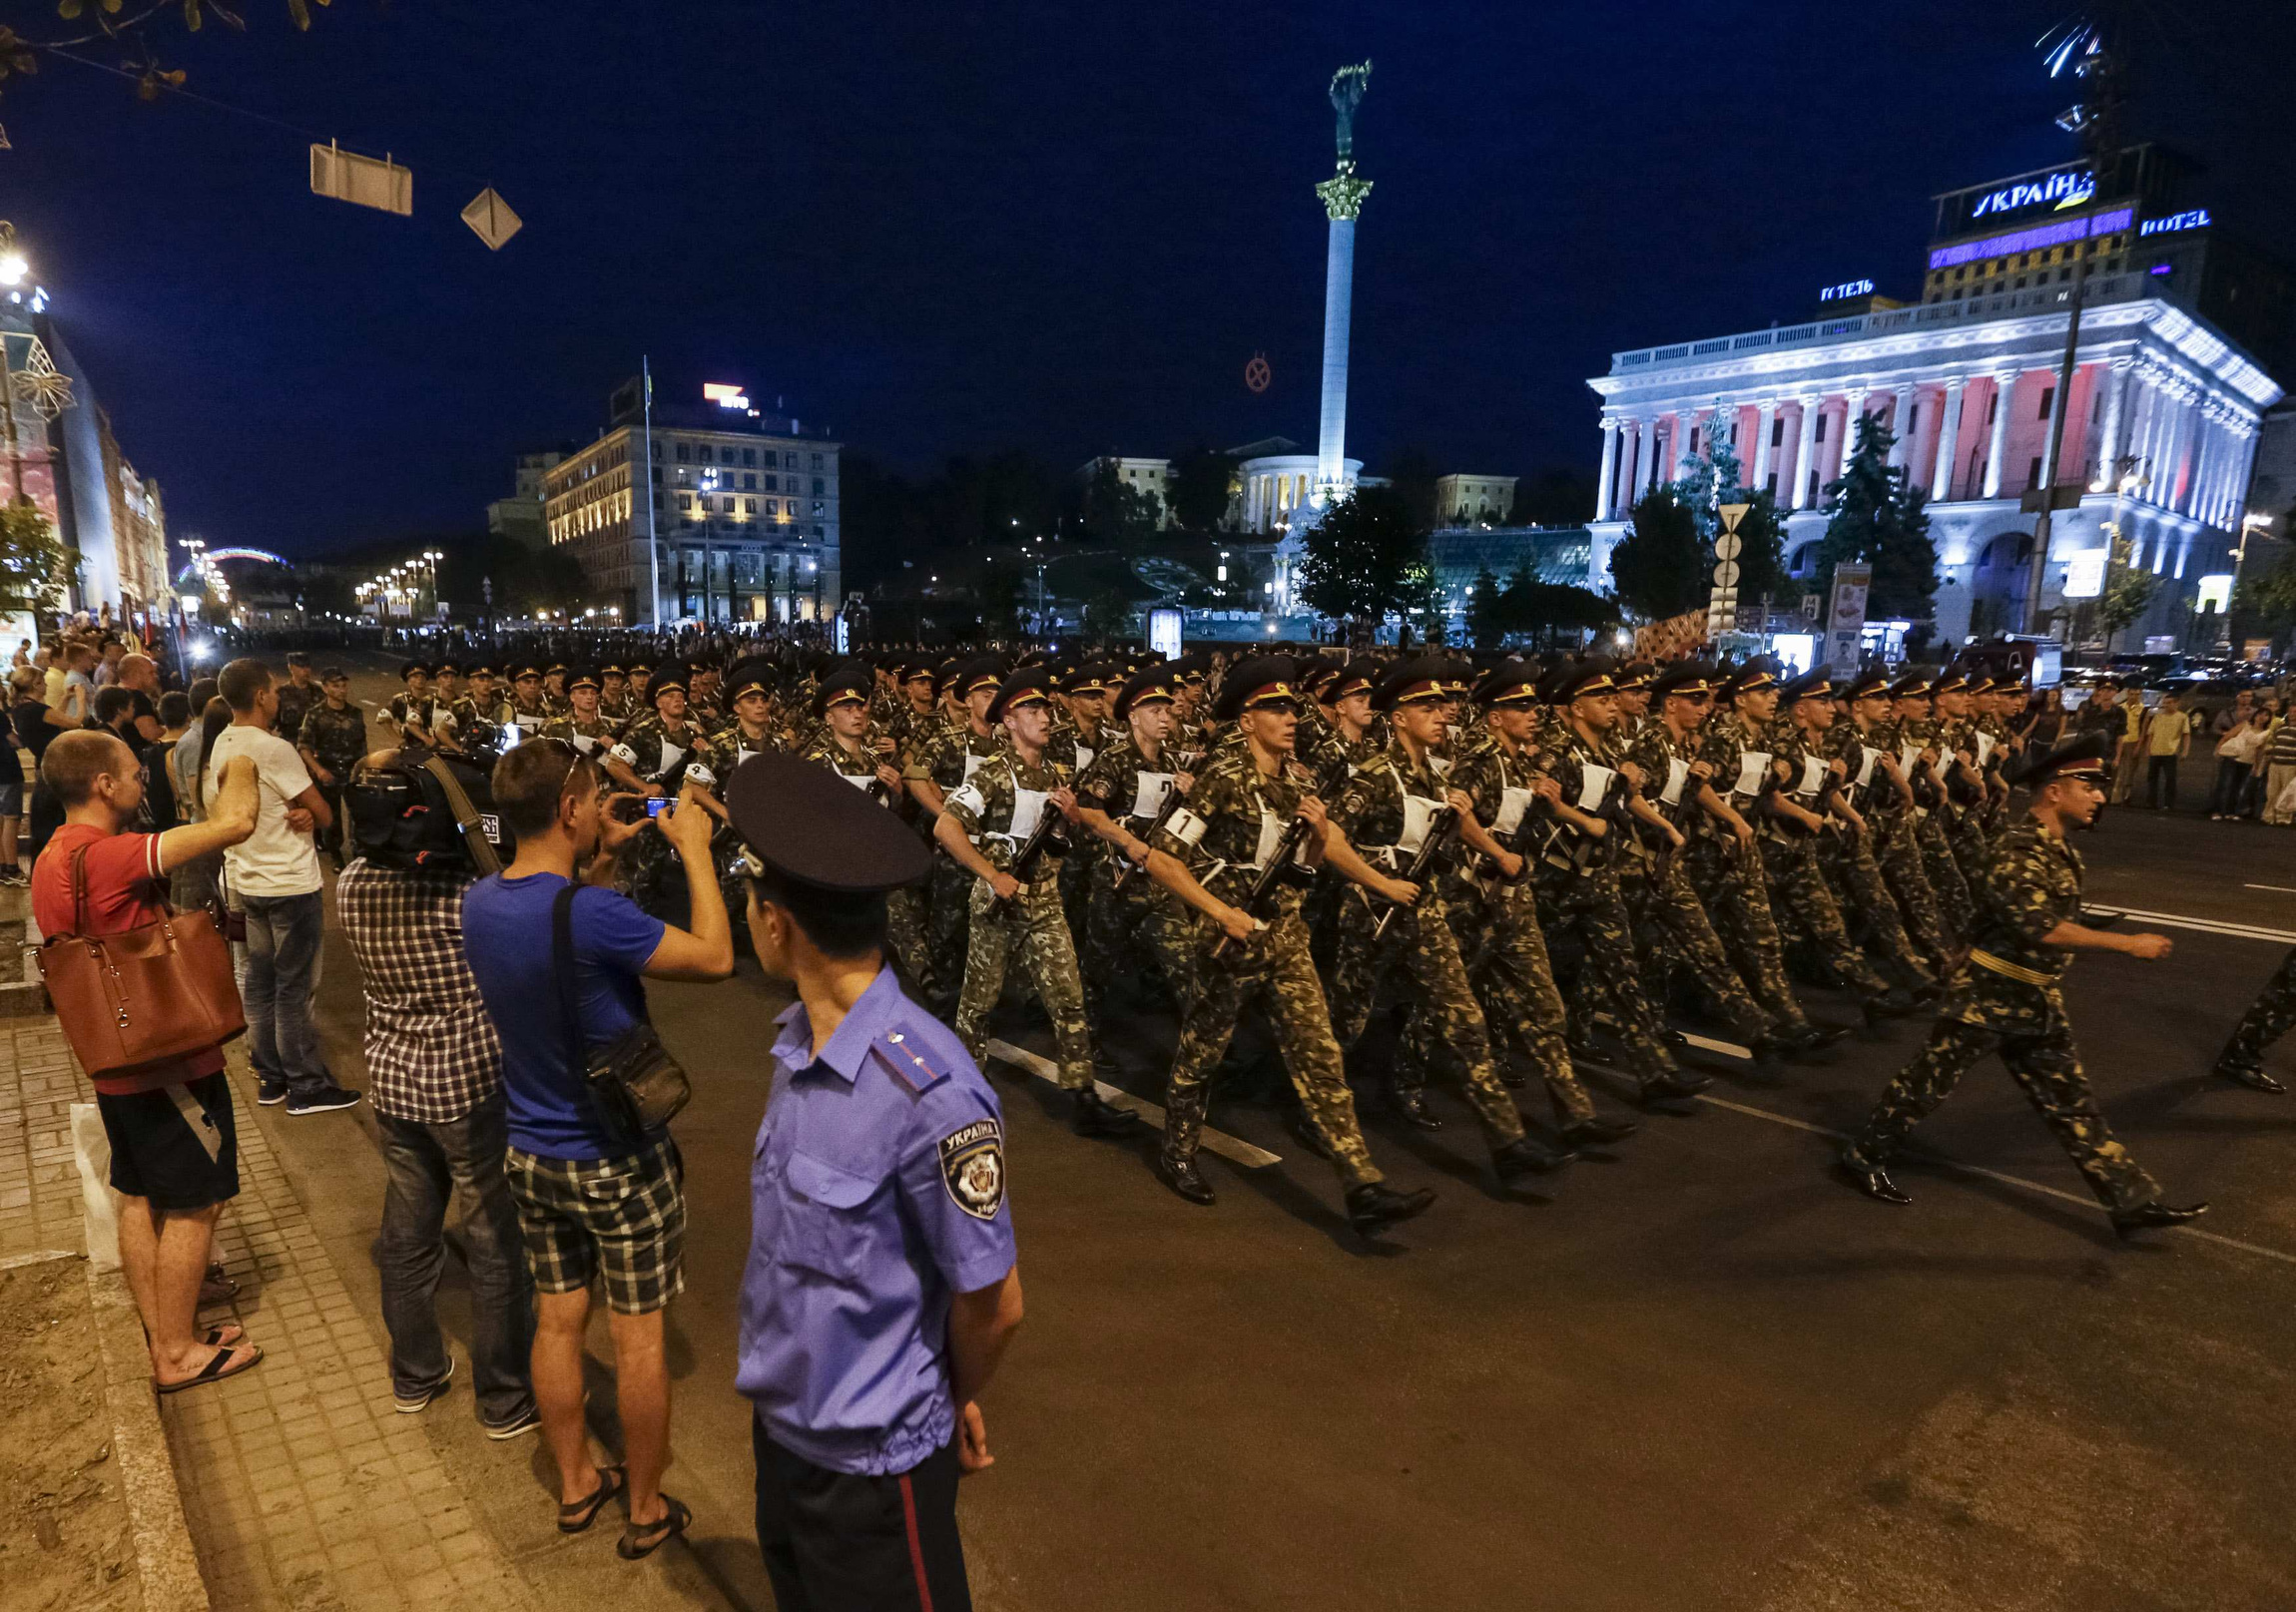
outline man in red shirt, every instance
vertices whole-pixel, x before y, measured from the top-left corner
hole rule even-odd
[[[239,1191],[232,1098],[220,1045],[159,1064],[96,1078],[97,1100],[112,1150],[110,1183],[123,1196],[118,1239],[123,1266],[148,1335],[156,1384],[163,1393],[231,1375],[257,1364],[263,1353],[233,1327],[195,1332],[198,1300],[221,1207]],[[40,775],[64,809],[65,824],[52,835],[34,867],[31,883],[34,916],[43,935],[119,933],[150,924],[164,916],[169,869],[247,839],[255,827],[258,802],[254,762],[239,758],[227,765],[205,821],[153,833],[123,831],[137,819],[144,793],[142,768],[127,744],[107,729],[59,734],[47,747]],[[76,913],[71,863],[84,855],[86,904]]]

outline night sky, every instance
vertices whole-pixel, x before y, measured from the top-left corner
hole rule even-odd
[[[612,386],[651,353],[660,396],[697,398],[703,379],[736,380],[899,469],[927,471],[946,453],[1025,447],[1064,471],[1094,452],[1168,453],[1282,433],[1314,446],[1326,223],[1311,187],[1332,171],[1331,71],[1369,56],[1376,66],[1357,130],[1359,171],[1376,183],[1359,231],[1349,450],[1369,462],[1421,444],[1446,469],[1527,475],[1558,463],[1591,472],[1599,444],[1590,377],[1613,350],[1800,319],[1823,283],[1872,276],[1886,293],[1916,291],[1933,194],[2076,156],[2050,119],[2072,93],[2042,78],[2031,43],[2065,0],[1931,0],[1919,5],[1764,4],[1005,5],[338,1],[296,36],[280,0],[248,0],[251,32],[157,35],[194,89],[291,128],[179,101],[144,107],[120,79],[56,59],[0,96],[0,214],[16,223],[131,459],[165,485],[172,532],[313,556],[399,534],[479,528],[518,451],[590,432]],[[2179,144],[2210,164],[2202,202],[2226,225],[2296,259],[2285,65],[2296,56],[2296,5],[2208,0],[2148,27],[2128,135]],[[304,130],[413,167],[416,214],[403,221],[308,195]],[[490,255],[456,215],[488,183],[525,218],[525,233]],[[54,31],[51,0],[8,0],[0,21]],[[1256,397],[1241,374],[1264,350],[1276,381]]]

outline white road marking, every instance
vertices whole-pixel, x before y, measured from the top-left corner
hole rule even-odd
[[[1281,1157],[1207,1125],[1200,1134],[1202,1147],[1244,1167],[1254,1169],[1281,1163]],[[1058,1068],[1051,1060],[1000,1039],[990,1039],[985,1047],[989,1055],[1046,1081],[1058,1084]],[[1134,1096],[1104,1082],[1094,1082],[1098,1094],[1113,1105],[1133,1112],[1149,1123],[1160,1128],[1166,1115],[1161,1106]]]
[[[1706,1050],[1721,1053],[1747,1062],[1753,1060],[1753,1053],[1750,1047],[1682,1031],[1684,1040],[1687,1044]]]
[[[2270,884],[2254,883],[2246,883],[2244,887],[2254,889],[2288,893],[2296,893],[2296,886],[2282,886]]]
[[[2175,914],[2122,908],[2123,915],[2132,919],[2234,938],[2251,939],[2280,944],[2296,944],[2296,932],[2262,926],[2191,917]]]
[[[1924,1149],[1910,1156],[1918,1161],[2088,1208],[2096,1207],[2093,1198],[1975,1165]],[[1717,1108],[1842,1143],[1850,1139],[1846,1134],[1791,1116],[1702,1093],[1695,1100]],[[2187,1224],[2162,1230],[2296,1267],[2295,1254],[2227,1237]],[[1710,1043],[1697,1036],[1685,1038],[1717,1050],[1735,1050],[1726,1043]],[[1626,1073],[1597,1063],[1587,1065],[1626,1080]]]

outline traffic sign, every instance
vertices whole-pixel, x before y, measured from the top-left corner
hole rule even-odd
[[[1715,586],[1726,589],[1735,588],[1740,576],[1740,566],[1733,560],[1725,559],[1722,563],[1716,566],[1713,573]]]
[[[1714,547],[1716,558],[1722,561],[1736,560],[1742,552],[1743,541],[1733,533],[1725,531],[1717,537]]]

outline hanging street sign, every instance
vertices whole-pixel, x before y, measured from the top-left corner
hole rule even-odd
[[[493,251],[499,251],[522,227],[522,221],[502,198],[489,186],[461,210],[461,220]]]
[[[315,195],[402,216],[411,216],[411,171],[386,159],[379,160],[340,150],[335,144],[313,144],[309,148],[310,190]]]

